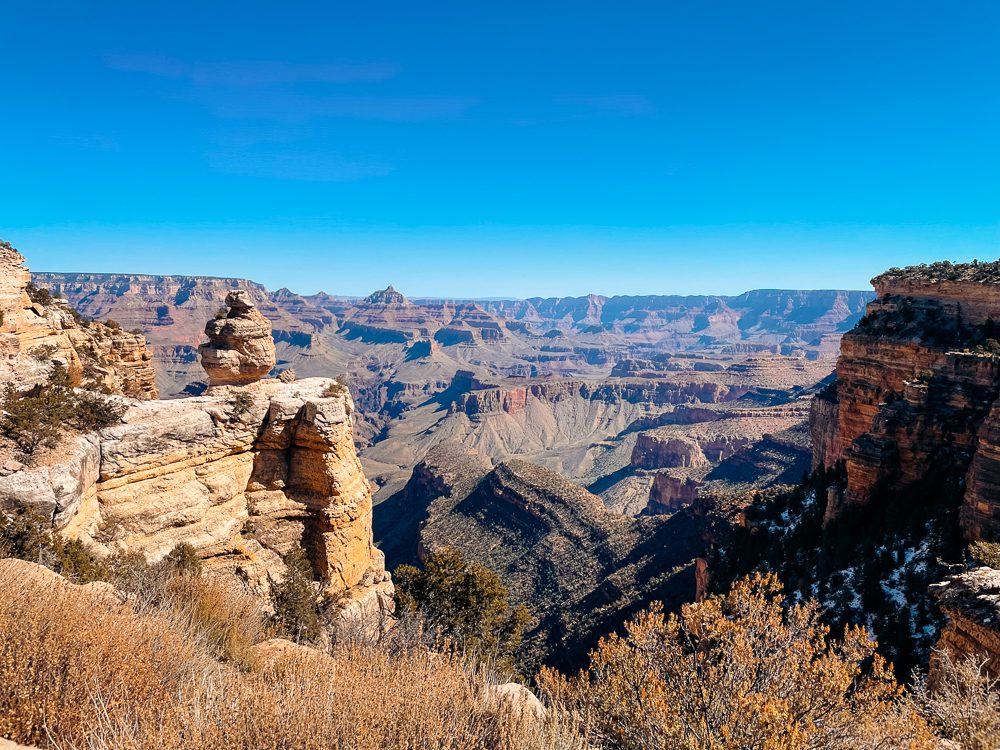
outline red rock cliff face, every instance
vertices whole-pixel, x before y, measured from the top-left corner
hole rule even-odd
[[[1000,537],[1000,406],[993,407],[1000,392],[1000,359],[992,350],[1000,313],[1000,280],[988,278],[971,266],[948,266],[960,280],[936,280],[929,267],[890,272],[872,280],[879,297],[869,305],[867,317],[842,338],[835,390],[817,396],[812,407],[811,422],[815,466],[832,466],[843,460],[847,474],[847,487],[827,513],[836,513],[843,504],[866,504],[877,491],[900,492],[945,469],[958,476],[968,473],[962,526],[968,538]]]
[[[989,657],[984,666],[991,676],[1000,678],[1000,571],[984,567],[949,577],[944,581],[931,587],[931,592],[948,618],[948,624],[942,631],[937,648],[939,652],[946,652],[956,661],[969,656],[980,658]],[[931,659],[931,670],[933,678],[938,658],[937,653]]]

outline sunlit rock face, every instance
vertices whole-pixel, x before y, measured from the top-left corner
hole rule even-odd
[[[142,334],[125,331],[119,326],[89,321],[75,314],[64,300],[55,297],[36,303],[28,294],[31,275],[23,256],[8,243],[0,241],[0,382],[9,382],[24,390],[47,379],[54,361],[66,367],[75,385],[85,381],[106,391],[142,399],[156,398],[157,392],[151,354]]]
[[[984,666],[993,677],[1000,677],[1000,571],[983,566],[948,578],[944,581],[931,587],[931,591],[948,619],[947,625],[941,632],[936,654],[931,661],[932,679],[940,653],[946,653],[956,660],[971,656],[981,660],[987,659]]]
[[[199,348],[202,365],[208,375],[210,386],[227,385],[244,385],[255,382],[266,376],[276,364],[276,353],[273,339],[271,322],[260,313],[245,291],[235,290],[226,297],[227,314],[206,323],[205,332],[209,340]]]
[[[830,467],[843,462],[847,475],[846,488],[832,499],[828,513],[833,516],[845,505],[868,503],[876,494],[904,492],[947,477],[966,484],[962,514],[963,531],[968,539],[1000,537],[1000,427],[997,400],[1000,390],[1000,350],[996,342],[1000,317],[1000,263],[982,264],[939,264],[892,270],[872,280],[878,295],[859,324],[842,338],[836,385],[814,401],[811,426],[815,464]]]

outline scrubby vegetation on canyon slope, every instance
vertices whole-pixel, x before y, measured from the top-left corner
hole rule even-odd
[[[961,493],[956,480],[928,481],[925,491],[886,498],[824,522],[828,488],[844,481],[842,473],[836,470],[818,471],[800,487],[755,494],[745,511],[745,524],[728,527],[715,546],[709,564],[713,574],[713,590],[724,591],[736,579],[753,570],[774,571],[786,585],[786,592],[794,600],[816,599],[822,604],[825,620],[838,629],[861,621],[875,634],[901,679],[906,679],[914,668],[928,661],[944,618],[927,593],[929,585],[942,579],[950,570],[949,565],[963,562],[963,548],[958,522]]]
[[[948,690],[932,695],[922,688],[911,694],[901,688],[864,629],[849,628],[841,639],[833,639],[812,601],[786,609],[776,577],[760,576],[736,582],[729,593],[684,607],[679,615],[666,616],[656,605],[630,622],[624,634],[606,637],[591,656],[590,668],[571,678],[546,669],[536,678],[543,705],[506,685],[469,650],[430,648],[411,637],[412,623],[403,622],[378,645],[346,644],[322,651],[275,638],[257,603],[229,586],[202,576],[197,560],[181,549],[139,579],[118,575],[119,590],[105,584],[80,585],[29,562],[11,558],[0,561],[0,734],[21,742],[60,748],[371,748],[486,748],[582,750],[868,748],[932,748],[935,727],[958,739],[995,736],[995,688],[969,663],[947,672]],[[37,555],[49,541],[25,542],[23,525],[6,529],[7,554]],[[77,582],[93,576],[63,568]]]

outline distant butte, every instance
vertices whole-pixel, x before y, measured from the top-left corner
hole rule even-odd
[[[408,303],[405,297],[390,284],[386,289],[374,292],[363,300],[365,304],[378,305],[387,305],[391,304],[400,305]]]

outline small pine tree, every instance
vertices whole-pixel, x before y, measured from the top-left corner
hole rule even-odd
[[[312,575],[312,567],[303,550],[297,547],[284,557],[286,572],[284,580],[279,583],[271,582],[271,598],[274,611],[274,621],[281,631],[298,642],[314,640],[319,634],[320,626],[316,587]]]
[[[528,611],[523,605],[510,607],[508,591],[497,574],[484,566],[467,563],[458,550],[446,549],[427,554],[423,570],[406,564],[395,570],[397,612],[419,614],[445,638],[449,639],[459,649],[484,658],[492,658],[503,668],[513,668],[513,655],[521,642],[524,630],[530,619]]]

